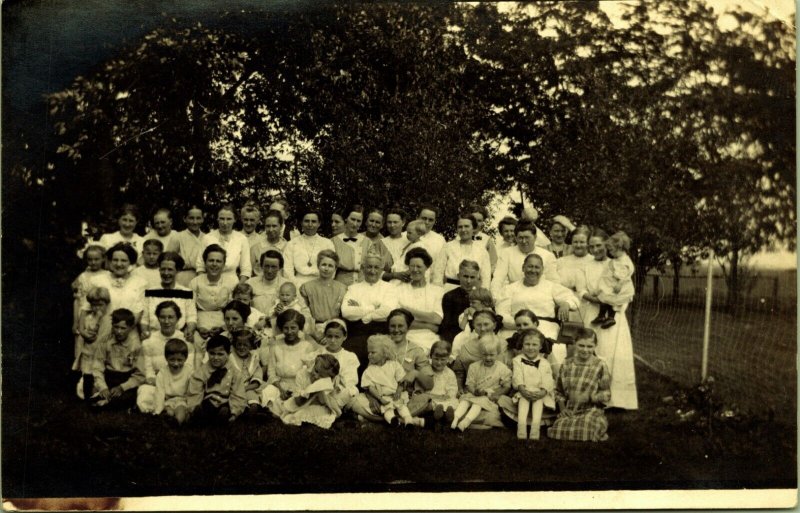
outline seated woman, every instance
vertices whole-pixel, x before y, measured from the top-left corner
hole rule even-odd
[[[408,333],[409,340],[422,347],[426,355],[430,350],[430,346],[439,339],[437,333],[443,318],[442,303],[443,289],[426,281],[426,274],[432,263],[432,258],[424,248],[416,248],[406,253],[405,262],[408,267],[410,281],[406,283],[399,283],[395,285],[395,293],[398,306],[407,310],[415,317]]]
[[[407,338],[408,331],[414,320],[414,316],[407,310],[399,308],[392,311],[388,316],[388,328],[389,336],[394,344],[394,358],[407,372],[401,380],[404,389],[412,391],[408,406],[411,416],[417,416],[428,406],[429,398],[426,394],[414,392],[424,392],[433,389],[433,371],[426,351],[412,341]],[[362,419],[380,423],[384,420],[380,413],[380,405],[371,399],[369,394],[359,394],[353,401],[351,407],[356,414],[360,415]]]
[[[548,437],[563,440],[594,441],[604,441],[608,439],[607,431],[608,423],[603,410],[610,399],[610,374],[604,361],[593,354],[597,344],[596,334],[590,328],[582,328],[577,337],[574,356],[566,359],[558,374],[555,392],[559,415],[555,422],[547,431]]]
[[[300,296],[309,308],[314,319],[317,329],[310,333],[314,340],[319,341],[323,338],[322,328],[327,321],[341,316],[341,309],[347,286],[341,282],[333,279],[339,259],[337,254],[331,250],[321,250],[317,256],[317,266],[319,270],[319,277],[306,282],[299,287]]]

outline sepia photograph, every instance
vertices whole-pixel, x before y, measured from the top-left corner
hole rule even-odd
[[[792,0],[729,0],[470,2],[8,0],[2,3],[2,501],[7,510],[387,510],[788,508],[797,504],[796,6]]]

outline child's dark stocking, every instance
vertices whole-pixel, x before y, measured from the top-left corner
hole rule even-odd
[[[609,318],[613,319],[614,313],[613,307],[611,305],[604,303],[600,303],[598,316],[590,322],[593,324],[600,324]]]
[[[91,399],[94,392],[94,376],[91,374],[83,374],[82,378],[83,380],[83,387],[84,401],[88,403],[92,403]]]

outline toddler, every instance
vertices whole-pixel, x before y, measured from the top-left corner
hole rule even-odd
[[[156,379],[157,373],[166,368],[168,363],[165,357],[165,346],[169,339],[185,340],[183,333],[177,329],[178,322],[181,317],[181,310],[174,301],[169,300],[160,302],[156,308],[156,315],[161,329],[142,342],[142,348],[144,365],[145,383],[140,386],[137,392],[137,408],[144,413],[152,413],[155,407]],[[187,365],[190,369],[194,367],[193,360]]]
[[[540,349],[545,338],[537,329],[526,329],[521,332],[522,352],[513,359],[512,385],[516,392],[513,397],[513,402],[517,403],[517,439],[527,439],[527,419],[530,410],[532,418],[530,433],[530,439],[537,441],[540,437],[541,421],[543,406],[555,408],[553,393],[554,389],[554,381],[551,367],[547,360],[540,355]]]
[[[501,325],[497,315],[493,310],[485,309],[476,312],[473,319],[474,331],[462,338],[454,341],[453,350],[453,361],[452,368],[455,373],[459,388],[459,392],[463,392],[469,366],[473,363],[481,359],[481,339],[486,338],[495,339],[497,343],[502,343],[496,333]]]
[[[433,386],[429,393],[430,399],[430,407],[433,411],[434,420],[438,423],[444,418],[448,424],[453,422],[455,409],[458,405],[457,395],[459,390],[455,374],[447,365],[449,361],[451,349],[448,342],[440,340],[433,344],[430,352],[431,366],[433,370]]]
[[[97,340],[93,369],[95,394],[91,398],[92,404],[97,407],[112,406],[131,407],[135,404],[137,387],[144,381],[143,360],[140,342],[134,332],[134,327],[136,323],[135,315],[130,310],[122,308],[112,311],[111,316],[111,333],[102,340]]]
[[[92,286],[90,282],[94,276],[109,273],[102,268],[105,260],[105,250],[102,246],[96,245],[90,245],[84,250],[83,257],[86,268],[72,283],[71,287],[73,292],[73,333],[76,337],[76,352],[78,343],[77,339],[80,335],[79,328],[79,320],[82,309],[83,299]]]
[[[337,388],[341,389],[339,378],[340,364],[332,354],[318,354],[313,361],[303,367],[296,375],[296,392],[288,399],[282,402],[273,401],[271,409],[285,424],[300,425],[305,422],[325,429],[329,429],[337,417],[342,413],[335,395]]]
[[[295,310],[301,313],[305,318],[305,322],[303,330],[306,334],[314,330],[314,321],[310,311],[307,306],[300,301],[297,295],[297,289],[294,283],[286,281],[279,288],[277,296],[273,304],[268,313],[270,319],[269,323],[273,328],[275,337],[281,334],[280,330],[277,325],[277,316],[282,312],[289,309]]]
[[[467,392],[461,396],[460,401],[455,411],[451,429],[458,429],[462,432],[467,429],[483,410],[495,413],[499,412],[497,402],[500,397],[509,391],[512,374],[509,368],[501,362],[496,361],[500,348],[499,339],[495,336],[482,337],[480,342],[481,352],[481,360],[473,363],[469,367],[467,374],[466,386]]]
[[[475,312],[486,309],[494,310],[495,306],[491,293],[488,289],[481,287],[476,287],[471,290],[468,295],[470,305],[459,317],[459,327],[468,335],[472,329],[472,323]]]
[[[614,318],[616,312],[621,310],[624,306],[632,300],[635,291],[632,279],[634,271],[634,265],[627,253],[630,249],[631,241],[625,232],[620,231],[614,234],[607,240],[606,245],[610,259],[608,266],[604,270],[599,282],[599,290],[597,297],[601,301],[599,314],[591,323],[600,325],[602,329],[608,329],[617,323]]]
[[[246,320],[246,325],[257,332],[261,332],[267,325],[267,320],[265,314],[253,307],[252,303],[254,295],[253,287],[247,283],[240,283],[232,290],[232,299],[240,301],[250,307],[250,313]]]
[[[75,359],[71,370],[79,370],[82,375],[77,392],[79,398],[89,401],[94,388],[94,379],[93,375],[94,355],[96,347],[94,343],[98,338],[102,339],[107,336],[108,328],[103,326],[104,334],[100,334],[101,324],[108,323],[107,312],[110,301],[109,291],[104,287],[92,287],[86,295],[91,310],[84,310],[80,312],[78,327],[78,334],[75,340]]]
[[[367,341],[369,364],[362,375],[361,380],[361,387],[380,402],[380,411],[388,424],[399,425],[398,416],[405,426],[412,425],[424,428],[424,419],[417,417],[412,417],[407,405],[409,400],[408,393],[399,386],[399,381],[404,377],[406,373],[402,366],[393,358],[394,353],[392,347],[393,343],[389,337],[384,335],[371,335]]]
[[[315,346],[303,337],[302,329],[306,320],[301,313],[293,309],[288,309],[280,313],[277,318],[277,325],[282,333],[266,351],[262,351],[262,357],[266,354],[266,376],[265,381],[268,386],[261,392],[261,406],[269,407],[271,401],[278,397],[282,400],[288,399],[297,389],[296,376],[303,366],[314,359]]]
[[[231,363],[242,376],[245,386],[245,395],[250,413],[256,412],[260,402],[259,398],[261,392],[266,385],[263,380],[263,371],[257,350],[258,345],[256,336],[252,329],[246,328],[232,332],[233,346],[233,351],[230,357]]]
[[[347,338],[348,333],[345,322],[340,319],[331,319],[324,327],[324,336],[321,342],[324,347],[317,354],[331,354],[339,363],[339,375],[341,387],[335,391],[334,397],[341,411],[348,406],[358,393],[358,375],[359,361],[356,354],[342,347]]]
[[[192,374],[187,391],[187,408],[189,415],[199,422],[221,423],[226,421],[233,422],[245,409],[245,398],[244,383],[240,374],[230,360],[231,342],[227,337],[218,334],[209,338],[206,345],[208,361],[199,366]]]
[[[187,395],[189,381],[192,374],[192,366],[188,365],[189,359],[189,345],[184,340],[177,338],[167,339],[164,349],[164,356],[167,363],[166,367],[159,370],[155,380],[155,393],[153,414],[158,415],[164,413],[170,418],[174,418],[178,425],[184,424],[188,417]]]
[[[159,258],[164,250],[163,243],[157,239],[148,239],[143,242],[142,255],[142,265],[135,268],[130,274],[140,277],[146,281],[147,285],[146,289],[161,289],[161,277],[158,264]]]

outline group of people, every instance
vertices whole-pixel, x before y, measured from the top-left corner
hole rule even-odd
[[[365,209],[357,205],[330,216],[330,238],[319,234],[323,219],[317,211],[302,212],[299,227],[291,227],[289,203],[276,197],[264,215],[252,201],[238,211],[226,204],[216,211],[216,229],[203,233],[205,211],[194,205],[183,215],[184,231],[173,230],[170,210],[157,209],[144,236],[135,233],[141,217],[133,205],[123,205],[117,218],[119,230],[89,242],[81,252],[87,268],[73,281],[75,350],[73,369],[81,374],[76,393],[94,408],[124,407],[171,417],[176,423],[233,421],[241,415],[274,415],[288,424],[310,423],[327,429],[347,410],[363,421],[444,429],[491,428],[516,422],[518,438],[540,439],[543,426],[549,438],[600,441],[607,438],[606,408],[637,409],[631,338],[624,312],[634,293],[628,235],[573,225],[565,216],[555,216],[546,235],[536,224],[536,210],[526,209],[521,219],[503,217],[494,238],[483,229],[488,211],[479,205],[458,217],[455,240],[448,241],[434,230],[438,209],[424,204],[413,219],[400,209]],[[570,323],[576,336],[566,344],[558,332]]]

